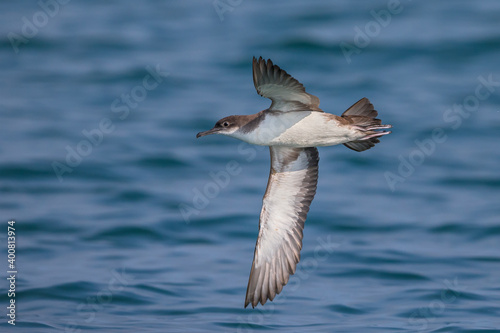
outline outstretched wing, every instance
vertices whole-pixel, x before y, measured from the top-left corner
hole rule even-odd
[[[319,98],[313,95],[306,93],[304,86],[298,81],[276,65],[270,60],[265,61],[261,56],[258,61],[254,56],[253,61],[253,75],[254,85],[258,93],[262,96],[271,99],[272,103],[269,110],[276,111],[322,111],[319,107]]]
[[[300,259],[304,224],[311,203],[314,197],[317,185],[319,156],[316,148],[294,148],[271,146],[271,170],[260,216],[259,233],[256,246],[246,294],[245,307],[251,303],[254,308],[259,302],[263,305],[268,299],[273,300],[276,294],[280,293],[283,287],[289,281],[289,276],[295,273],[296,266]]]

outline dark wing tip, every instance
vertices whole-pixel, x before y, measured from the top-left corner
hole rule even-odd
[[[259,95],[263,96],[260,90],[259,86],[262,84],[268,83],[276,81],[276,84],[285,86],[290,85],[295,88],[301,92],[305,92],[305,89],[301,83],[277,65],[275,65],[271,59],[265,59],[260,56],[258,60],[254,55],[252,63],[253,79],[255,88]],[[263,97],[272,98],[269,96],[265,96]]]
[[[265,63],[264,59],[260,56],[258,60],[254,55],[252,63],[252,70],[254,86],[258,93],[260,94],[258,87],[259,85],[259,78],[262,74],[263,65],[261,64]]]
[[[248,308],[246,307],[250,304],[252,305],[252,309],[256,307],[255,306],[259,303],[257,300],[257,303],[254,299],[250,300],[247,295],[245,302],[244,308]]]

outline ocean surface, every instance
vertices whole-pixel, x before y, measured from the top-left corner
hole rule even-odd
[[[0,7],[0,332],[8,332],[448,332],[500,332],[500,1],[395,1],[259,1],[237,0],[193,1],[96,1],[43,0],[39,1],[2,1]],[[251,73],[252,56],[270,58],[305,85],[307,91],[319,97],[324,111],[339,114],[362,97],[370,98],[384,123],[393,124],[393,132],[370,150],[359,153],[340,146],[320,148],[319,185],[305,227],[301,261],[294,276],[276,299],[254,309],[243,307],[257,233],[260,210],[269,171],[269,153],[267,147],[253,147],[230,138],[213,136],[195,139],[196,133],[211,128],[218,119],[231,114],[251,114],[267,108],[270,102],[255,93]],[[15,297],[9,296],[8,221],[15,220]],[[8,323],[10,300],[15,300],[15,326]]]

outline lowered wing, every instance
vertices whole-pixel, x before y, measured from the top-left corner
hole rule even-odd
[[[311,203],[314,197],[317,185],[319,156],[316,148],[294,148],[271,146],[271,169],[267,187],[263,200],[263,204],[260,217],[259,234],[256,246],[246,294],[245,307],[251,303],[254,308],[259,302],[263,305],[268,299],[273,300],[276,294],[280,293],[289,280],[289,276],[295,273],[296,266],[300,259],[304,224]]]

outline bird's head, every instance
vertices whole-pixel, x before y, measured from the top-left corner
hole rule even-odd
[[[237,116],[229,116],[224,118],[223,118],[217,122],[213,128],[207,131],[201,132],[196,135],[197,138],[208,135],[213,134],[219,134],[231,136],[234,133],[240,128]]]

